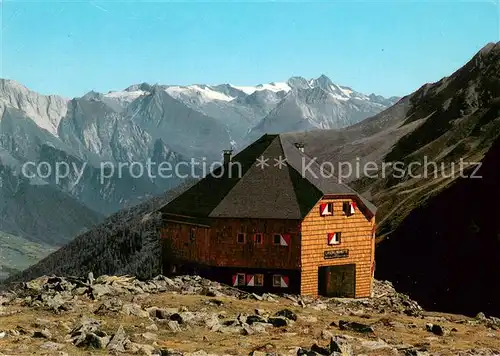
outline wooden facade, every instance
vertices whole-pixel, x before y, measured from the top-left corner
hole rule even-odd
[[[216,218],[200,222],[197,218],[184,217],[182,222],[177,216],[167,216],[161,232],[161,237],[164,244],[164,274],[194,272],[228,284],[234,284],[233,277],[239,273],[247,275],[262,275],[264,279],[263,285],[250,288],[246,285],[236,284],[239,288],[255,291],[295,292],[310,295],[317,295],[326,289],[321,284],[321,268],[331,266],[354,266],[353,281],[346,280],[344,284],[353,283],[353,295],[340,293],[340,296],[370,297],[374,263],[374,239],[375,219],[367,211],[360,210],[358,200],[352,198],[326,196],[318,202],[303,220],[291,219]],[[272,277],[280,274],[288,278],[287,287],[273,287]],[[328,234],[341,232],[339,244],[328,245]],[[322,216],[320,212],[320,205],[332,203],[332,215]],[[345,205],[353,202],[357,205],[352,214],[347,214],[344,210]],[[288,245],[277,244],[277,235],[288,236]]]
[[[167,219],[164,226],[161,230],[161,239],[168,239],[175,258],[179,261],[196,261],[201,264],[220,267],[242,267],[251,266],[255,268],[267,268],[298,269],[300,265],[300,220],[262,219],[219,219],[212,219],[210,226],[198,223],[194,219],[191,223]],[[290,243],[286,246],[275,244],[273,240],[275,234],[285,234],[290,236]],[[238,242],[238,234],[244,234],[244,242]],[[257,233],[261,235],[260,242],[256,241]]]
[[[318,283],[318,269],[324,266],[355,265],[355,297],[369,297],[371,292],[374,262],[375,240],[373,236],[375,225],[375,218],[365,214],[356,207],[353,215],[346,214],[343,209],[344,203],[349,204],[353,200],[346,198],[326,198],[319,201],[316,205],[303,220],[301,232],[302,236],[301,253],[301,294],[317,295],[319,290]],[[320,204],[333,203],[333,214],[328,216],[319,215]],[[327,240],[328,233],[336,233],[341,232],[340,244],[328,245]],[[325,252],[328,256],[333,256],[336,258],[325,258]],[[343,253],[328,253],[339,251]]]

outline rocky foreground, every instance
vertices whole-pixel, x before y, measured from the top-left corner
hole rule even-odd
[[[95,279],[91,273],[87,278],[42,277],[27,283],[12,286],[10,291],[0,293],[0,355],[97,355],[101,354],[178,355],[399,355],[500,355],[500,319],[479,315],[475,318],[425,312],[420,306],[405,295],[397,293],[389,282],[375,282],[374,297],[370,299],[315,298],[302,296],[262,294],[251,294],[195,276],[183,276],[172,278],[161,276],[145,282],[126,276],[101,276]]]

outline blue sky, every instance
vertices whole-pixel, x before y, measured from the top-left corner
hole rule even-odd
[[[124,88],[135,83],[189,84],[194,83],[251,85],[273,81],[283,81],[292,76],[316,77],[324,73],[337,83],[350,86],[361,92],[387,95],[406,95],[428,81],[435,81],[459,68],[487,43],[500,40],[500,6],[498,1],[471,2],[439,1],[286,2],[227,3],[223,2],[57,1],[2,1],[2,56],[1,77],[17,80],[32,89],[45,94],[59,94],[69,97],[80,96],[91,90],[104,92]]]

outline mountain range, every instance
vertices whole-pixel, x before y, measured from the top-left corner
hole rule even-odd
[[[337,128],[348,126],[383,110],[399,99],[359,93],[347,87],[337,85],[324,75],[312,80],[292,76],[287,82],[276,82],[254,86],[216,85],[152,85],[144,83],[133,85],[123,90],[100,93],[92,91],[78,98],[68,99],[60,96],[39,94],[12,80],[0,79],[0,204],[1,212],[0,231],[10,237],[11,247],[0,254],[0,266],[11,269],[16,268],[16,259],[7,254],[22,241],[28,252],[36,245],[37,251],[50,250],[60,246],[117,211],[134,206],[179,185],[183,179],[174,177],[165,180],[154,174],[137,176],[131,168],[135,162],[143,166],[149,161],[155,167],[164,162],[173,166],[193,160],[220,161],[222,149],[239,150],[263,131],[287,132],[298,129]],[[62,179],[56,176],[56,168],[68,170]],[[67,167],[57,168],[64,161]],[[124,170],[116,170],[121,165],[125,166]]]
[[[111,161],[135,156],[141,159],[155,156],[155,151],[179,161],[199,156],[199,152],[217,152],[228,145],[236,149],[264,132],[288,132],[285,137],[288,141],[304,143],[306,153],[320,162],[361,164],[371,162],[377,166],[370,175],[353,172],[342,179],[377,205],[377,255],[376,277],[391,280],[397,288],[409,294],[429,309],[470,314],[481,311],[500,316],[498,305],[500,268],[495,262],[500,258],[500,229],[497,222],[498,170],[500,135],[500,43],[489,43],[461,68],[435,83],[428,83],[403,98],[384,99],[375,95],[365,96],[345,87],[334,85],[324,76],[311,80],[292,78],[285,83],[272,83],[255,87],[217,86],[151,86],[143,84],[130,87],[123,91],[105,94],[91,93],[84,99],[73,99],[77,107],[98,105],[103,111],[95,115],[66,115],[64,120],[55,120],[50,109],[44,109],[46,130],[36,134],[41,146],[16,143],[18,150],[3,148],[2,162],[9,162],[10,176],[18,178],[15,173],[20,152],[31,158],[41,152],[54,160],[62,153],[86,162],[98,161],[100,153]],[[114,214],[20,274],[10,277],[8,281],[27,280],[43,274],[83,275],[90,271],[99,274],[132,274],[144,279],[160,273],[158,229],[160,222],[157,210],[194,182],[186,181],[152,200],[146,200],[148,186],[144,183],[142,203]],[[170,127],[179,134],[183,124],[166,109],[172,106],[177,110],[187,107],[186,121],[195,122],[212,117],[200,131],[184,129],[185,140],[159,136]],[[245,119],[230,121],[221,129],[223,118],[215,118],[217,110],[242,110],[250,101],[267,113],[258,120],[248,115]],[[10,107],[0,123],[21,136],[38,125]],[[33,180],[28,185],[42,184],[80,203],[82,199],[55,184]],[[111,119],[123,134],[105,136],[103,122]],[[139,131],[156,149],[140,151]],[[378,112],[363,120],[356,117],[369,107],[380,107]],[[396,177],[395,163],[400,163],[406,168],[404,176]],[[122,180],[110,178],[109,187],[115,192]],[[350,122],[343,121],[343,110],[356,110],[349,113]],[[452,171],[461,162],[467,162],[464,171]],[[203,129],[213,138],[204,142],[201,138]],[[12,178],[8,187],[24,186]],[[23,125],[8,125],[16,116]],[[254,121],[238,132],[240,123]],[[51,123],[58,126],[57,133],[50,133]],[[77,135],[78,127],[86,127],[84,134]],[[429,161],[434,164],[429,172],[424,165]],[[73,126],[62,123],[68,116]],[[99,178],[90,172],[88,181]],[[47,101],[57,107],[55,98]],[[410,175],[409,164],[416,164]],[[473,173],[483,179],[471,179]],[[32,240],[42,245],[44,239]],[[161,188],[158,182],[147,182]],[[337,115],[327,115],[328,109]],[[360,109],[358,103],[368,104]]]
[[[392,106],[369,118],[342,129],[311,130],[285,134],[287,141],[304,143],[306,154],[321,161],[336,164],[340,162],[361,163],[372,162],[378,166],[370,176],[352,174],[344,178],[350,185],[378,206],[377,225],[376,277],[390,279],[397,287],[413,296],[429,309],[471,314],[481,311],[500,316],[497,300],[500,296],[498,289],[500,270],[496,262],[500,256],[500,230],[497,222],[498,166],[500,135],[500,43],[490,43],[455,73],[434,83],[427,83],[416,91],[400,99]],[[157,209],[184,190],[191,183],[187,182],[163,196],[113,215],[95,228],[81,235],[61,249],[8,281],[27,280],[40,275],[53,273],[83,275],[90,271],[100,274],[125,273],[147,278],[162,272],[157,258],[159,243],[156,231],[160,223]],[[400,162],[407,167],[412,163],[421,164],[411,173],[395,179],[394,162]],[[287,93],[268,116],[250,130],[246,136],[252,135],[270,117],[276,118],[280,106],[287,106]],[[472,163],[464,169],[468,179],[452,173],[451,166],[462,161]],[[436,163],[436,168],[423,175],[425,159]],[[289,80],[296,87],[311,85],[308,81]],[[481,175],[484,179],[470,179],[472,172]]]

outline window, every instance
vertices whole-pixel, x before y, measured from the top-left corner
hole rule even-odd
[[[273,243],[276,245],[281,245],[281,234],[274,234],[273,239]]]
[[[245,274],[243,273],[238,273],[237,276],[237,283],[235,283],[239,286],[244,286],[246,284],[245,281]]]
[[[333,203],[324,203],[320,204],[320,216],[332,216],[333,214]]]
[[[334,232],[332,233],[327,233],[327,239],[328,245],[337,245],[341,243],[341,232]]]
[[[281,275],[273,275],[273,287],[281,287]]]
[[[245,234],[243,233],[238,233],[237,236],[237,240],[238,244],[244,244],[245,242]]]
[[[356,203],[354,202],[344,202],[343,205],[343,211],[346,216],[349,216],[354,214],[355,213]]]
[[[256,233],[254,236],[254,243],[257,244],[262,244],[263,242],[263,237],[262,233]]]
[[[262,274],[256,274],[255,277],[255,286],[263,286],[264,284],[264,275]]]

